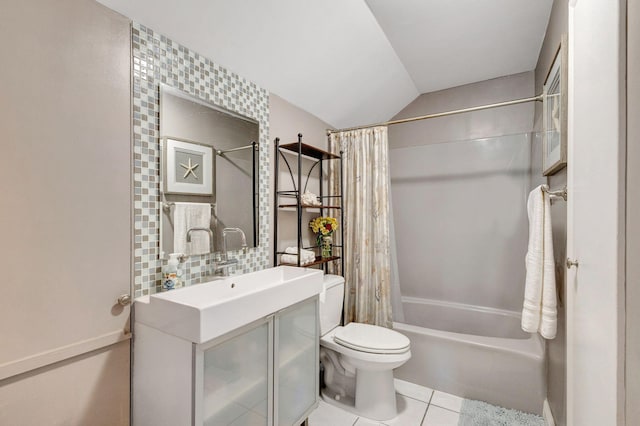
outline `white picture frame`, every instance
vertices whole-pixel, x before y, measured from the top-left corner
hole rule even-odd
[[[165,158],[164,163],[164,193],[172,194],[214,196],[214,172],[213,147],[195,142],[171,137],[163,138]],[[185,157],[190,161],[184,161]]]

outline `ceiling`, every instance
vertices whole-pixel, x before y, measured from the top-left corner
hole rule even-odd
[[[280,0],[98,0],[99,2],[217,62],[338,128],[385,121],[392,117],[420,94],[534,69],[543,40],[553,0]]]

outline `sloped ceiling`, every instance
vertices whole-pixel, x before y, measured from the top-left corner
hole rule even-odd
[[[534,69],[543,40],[552,0],[327,0],[142,0],[98,0],[104,5],[171,38],[247,78],[334,126],[340,128],[388,120],[421,93]]]
[[[371,9],[421,94],[535,69],[554,0],[402,0],[398,2],[386,0],[365,0]]]

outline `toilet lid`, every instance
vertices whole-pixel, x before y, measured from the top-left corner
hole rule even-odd
[[[385,354],[394,354],[403,353],[409,350],[410,342],[407,337],[397,332],[387,328],[366,324],[356,323],[351,323],[338,329],[334,336],[334,341],[339,344],[346,347],[363,352]]]

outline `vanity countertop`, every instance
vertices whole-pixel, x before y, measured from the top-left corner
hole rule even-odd
[[[322,270],[285,266],[281,266],[204,283],[135,299],[135,320],[164,332],[195,343],[204,343],[231,331],[299,302],[319,294],[323,287],[323,274]]]

